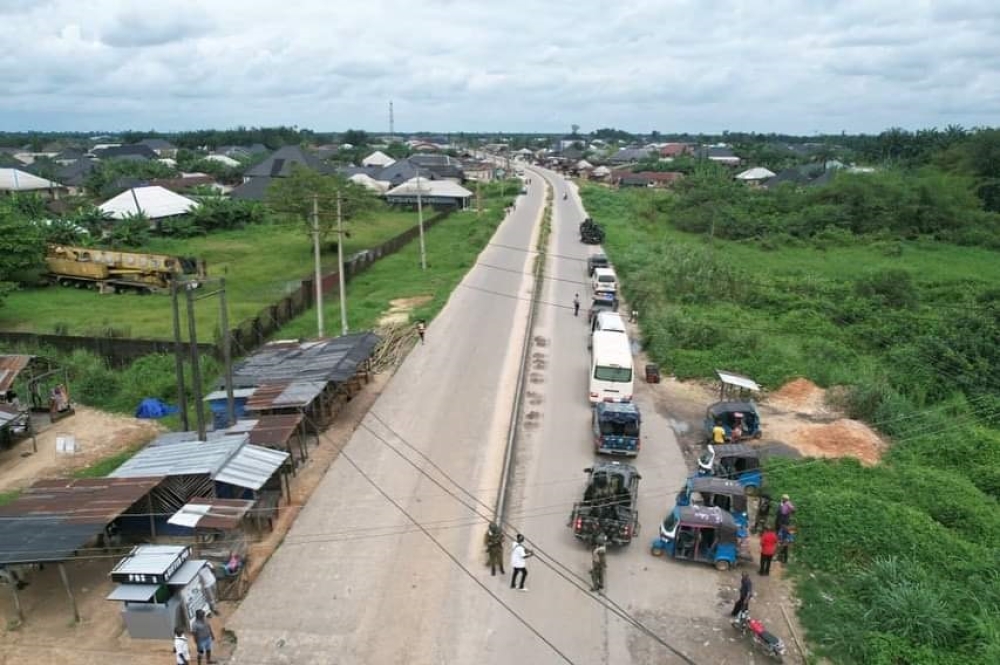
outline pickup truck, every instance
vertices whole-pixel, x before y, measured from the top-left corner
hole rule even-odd
[[[595,448],[597,453],[632,456],[636,456],[639,452],[641,444],[640,439],[641,416],[637,406],[633,403],[626,402],[620,403],[599,402],[593,406],[593,429]]]
[[[629,544],[639,531],[637,498],[640,475],[632,465],[615,461],[596,464],[583,470],[589,476],[582,501],[574,504],[569,523],[575,537],[593,544],[602,533],[607,537],[609,544],[623,546]]]

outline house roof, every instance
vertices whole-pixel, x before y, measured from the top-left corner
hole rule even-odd
[[[326,386],[326,381],[282,381],[284,382],[266,383],[262,384],[255,389],[253,395],[247,399],[246,406],[247,411],[257,411],[284,408],[305,408],[311,403],[322,393]]]
[[[233,189],[229,194],[230,198],[238,200],[262,201],[266,198],[267,190],[275,178],[265,177],[253,177]]]
[[[418,195],[430,197],[459,198],[471,197],[474,193],[451,180],[431,180],[421,177],[411,179],[387,192],[386,197],[414,197]]]
[[[146,145],[142,144],[131,144],[126,145],[106,147],[92,150],[92,154],[101,159],[119,159],[123,158],[142,159],[156,159],[160,156],[153,149]]]
[[[210,154],[203,157],[203,159],[219,163],[229,167],[237,167],[241,165],[241,162],[225,154]]]
[[[44,517],[19,517],[15,519],[0,519],[0,566],[27,563],[50,562],[63,561],[72,557],[92,539],[103,530],[104,526],[56,519]]]
[[[78,523],[96,524],[103,526],[114,520],[155,488],[161,481],[162,477],[135,477],[131,478],[91,478],[40,480],[25,490],[15,501],[0,507],[0,518],[16,516],[45,516]]]
[[[289,453],[255,445],[248,444],[241,447],[233,458],[215,475],[214,480],[218,482],[250,489],[257,491],[274,475],[289,458]]]
[[[624,148],[620,149],[609,158],[610,161],[619,162],[623,162],[640,161],[649,157],[656,153],[644,147],[637,147],[635,148]]]
[[[693,151],[693,147],[689,144],[685,143],[667,143],[660,148],[660,155],[664,157],[675,157],[690,153]]]
[[[173,144],[166,140],[161,138],[147,138],[138,142],[137,145],[143,145],[155,151],[160,150],[174,150],[177,148]]]
[[[774,177],[776,174],[768,169],[763,167],[755,167],[739,173],[734,177],[737,179],[746,181],[757,180],[765,180]]]
[[[13,354],[0,355],[0,392],[5,392],[11,388],[18,374],[26,368],[37,357],[33,355]]]
[[[191,500],[166,521],[171,524],[191,528],[229,530],[237,528],[243,519],[254,506],[254,500],[206,498],[196,498]]]
[[[45,190],[64,187],[60,184],[40,177],[20,169],[12,168],[0,168],[0,191],[32,191]]]
[[[249,177],[286,177],[291,176],[294,164],[322,173],[331,173],[332,169],[318,158],[297,145],[281,147],[261,162],[246,171],[245,175]]]
[[[303,342],[274,342],[266,345],[233,366],[233,385],[241,388],[285,381],[309,381],[342,382],[352,378],[361,364],[367,360],[380,341],[379,337],[371,332],[360,332],[339,337]]]
[[[390,189],[391,185],[389,182],[377,180],[366,173],[356,173],[348,178],[350,181],[363,186],[368,189],[379,194],[384,194]]]
[[[381,151],[376,151],[362,159],[362,165],[367,166],[378,166],[382,167],[390,165],[396,161],[391,157]]]
[[[154,186],[135,187],[125,191],[100,205],[99,209],[117,219],[124,219],[130,215],[143,214],[150,219],[157,219],[184,214],[199,206],[198,202],[175,193],[163,187]]]

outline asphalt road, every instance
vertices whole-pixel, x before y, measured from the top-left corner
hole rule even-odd
[[[462,634],[477,624],[474,616],[453,613],[466,597],[490,598],[463,569],[414,526],[389,498],[427,527],[454,558],[481,579],[484,522],[396,454],[380,437],[415,460],[419,459],[389,428],[490,506],[496,494],[530,299],[532,252],[544,201],[544,186],[536,180],[495,234],[494,244],[486,248],[427,332],[426,344],[414,349],[331,468],[229,623],[239,642],[233,662],[245,665],[281,663],[367,664],[472,662],[459,654]]]
[[[528,594],[509,590],[509,578],[490,577],[481,548],[485,523],[405,462],[362,426],[333,466],[231,622],[239,644],[234,662],[243,665],[280,663],[477,664],[618,663],[683,662],[667,648],[614,615],[601,598],[589,592],[590,554],[565,525],[572,505],[583,494],[584,468],[594,460],[587,393],[586,255],[595,250],[579,243],[576,227],[585,214],[569,183],[548,173],[555,188],[553,229],[533,341],[520,438],[507,520],[526,534],[538,556],[529,560]],[[539,174],[529,172],[534,184],[428,331],[427,345],[414,349],[364,423],[397,447],[402,445],[373,413],[484,503],[493,504],[530,293],[530,253],[496,246],[529,247],[543,201]],[[610,553],[606,597],[698,663],[741,662],[708,654],[724,623],[717,600],[720,575],[710,566],[686,565],[651,557],[648,545],[688,473],[667,414],[658,412],[639,371],[635,396],[644,416],[642,450],[635,463],[644,477],[640,487],[640,534],[630,546]],[[428,529],[449,553],[445,554],[362,476],[347,457]],[[571,311],[575,292],[584,303],[579,319]],[[410,451],[405,451],[434,478],[442,477]]]

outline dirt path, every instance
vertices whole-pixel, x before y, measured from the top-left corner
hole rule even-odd
[[[26,621],[16,626],[12,597],[6,586],[0,588],[0,665],[106,665],[119,663],[133,665],[160,665],[173,662],[170,643],[163,641],[130,639],[119,615],[121,604],[104,600],[114,587],[108,576],[119,556],[68,563],[66,567],[82,619],[81,624],[74,623],[71,607],[55,566],[31,573],[29,586],[19,594]],[[390,373],[380,373],[347,404],[332,426],[322,434],[320,445],[311,449],[309,460],[292,480],[292,503],[283,507],[272,532],[251,546],[249,575],[254,578],[280,543],[310,495],[388,382]],[[86,417],[79,422],[113,424],[111,442],[106,442],[102,452],[85,450],[73,463],[83,465],[140,442],[129,437],[137,434],[132,421],[85,409]],[[224,637],[225,623],[236,607],[236,603],[220,603],[218,615],[212,619],[218,639],[214,655],[219,662],[225,662],[232,647]],[[53,467],[37,466],[49,475],[58,475],[68,468],[63,460],[55,460],[62,463]],[[91,430],[80,429],[89,433],[83,443],[105,441]],[[56,424],[60,431],[74,431],[67,420]],[[145,421],[135,421],[141,425],[150,425]]]
[[[74,415],[47,426],[36,435],[38,452],[32,452],[32,441],[28,439],[11,448],[0,453],[0,492],[21,489],[39,479],[65,476],[76,470],[128,449],[142,445],[164,430],[158,423],[104,412],[84,406],[76,405]],[[56,452],[56,437],[70,435],[76,439],[76,454],[61,454]]]

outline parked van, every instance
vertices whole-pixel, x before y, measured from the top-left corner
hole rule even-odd
[[[592,279],[592,287],[595,292],[612,292],[617,293],[618,289],[616,272],[610,268],[595,268]]]
[[[588,349],[592,348],[593,344],[593,334],[599,332],[611,332],[620,334],[627,337],[627,332],[624,321],[620,315],[614,312],[601,311],[591,319],[591,335],[588,341]]]
[[[607,331],[596,331],[592,338],[592,358],[590,372],[588,396],[591,403],[606,402],[627,402],[633,399],[633,368],[631,346],[628,337],[622,333]]]

